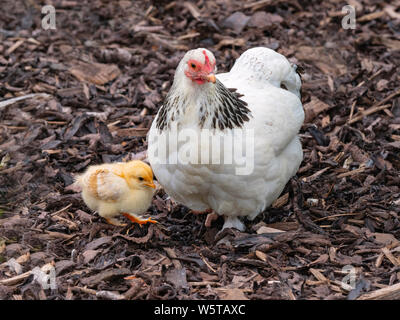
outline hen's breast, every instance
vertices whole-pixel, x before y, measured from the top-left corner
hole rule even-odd
[[[211,208],[220,215],[245,216],[254,217],[268,206],[279,196],[290,177],[296,173],[302,159],[301,146],[297,137],[295,138],[280,156],[276,156],[272,150],[267,148],[265,144],[260,144],[254,154],[251,172],[246,175],[238,175],[235,171],[238,167],[234,165],[205,165],[183,164],[154,165],[153,170],[160,183],[168,194],[177,201],[194,210],[204,210]]]

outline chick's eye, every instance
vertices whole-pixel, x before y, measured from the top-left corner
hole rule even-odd
[[[142,177],[137,178],[141,181],[143,181],[145,179]]]

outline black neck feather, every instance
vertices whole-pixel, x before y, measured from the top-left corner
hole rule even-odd
[[[215,84],[216,87],[215,94],[211,95],[206,99],[202,99],[199,106],[199,127],[203,129],[206,123],[210,123],[212,129],[218,129],[222,131],[226,129],[242,128],[245,122],[249,121],[251,116],[251,112],[246,102],[240,99],[243,95],[239,94],[235,89],[226,88],[218,79]],[[158,113],[156,125],[157,128],[162,131],[170,126],[170,122],[177,120],[181,112],[179,106],[187,104],[183,101],[180,101],[181,98],[172,95],[170,90],[165,100]]]

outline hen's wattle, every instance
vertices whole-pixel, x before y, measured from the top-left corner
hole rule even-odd
[[[279,196],[289,179],[296,173],[303,158],[301,144],[297,134],[304,120],[304,114],[300,98],[301,80],[295,69],[284,56],[270,49],[260,47],[251,49],[243,53],[235,63],[230,72],[216,75],[216,83],[207,82],[200,84],[185,76],[188,61],[192,59],[206,63],[208,58],[215,66],[215,59],[211,52],[202,48],[188,51],[180,63],[176,71],[173,84],[151,127],[148,138],[148,158],[157,179],[171,197],[193,210],[200,211],[211,209],[216,213],[225,217],[224,227],[234,227],[243,231],[244,226],[238,217],[245,216],[252,220],[266,208]]]

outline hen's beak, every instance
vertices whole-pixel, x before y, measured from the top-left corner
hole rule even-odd
[[[216,82],[216,78],[214,74],[213,73],[209,73],[211,74],[208,74],[205,78],[206,81],[214,83]]]
[[[155,186],[154,182],[149,182],[151,183],[147,183],[143,184],[154,189],[156,189],[156,184]]]

